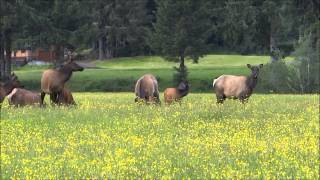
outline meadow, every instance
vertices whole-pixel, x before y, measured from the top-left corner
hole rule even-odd
[[[19,108],[12,108],[8,106],[7,102],[3,105],[1,113],[1,179],[13,178],[18,179],[35,179],[90,178],[94,179],[103,178],[121,179],[126,177],[166,179],[196,178],[203,179],[247,178],[254,179],[266,178],[271,179],[319,179],[319,95],[272,95],[254,94],[246,105],[233,100],[228,100],[222,105],[217,105],[213,94],[199,94],[193,93],[186,97],[181,105],[175,104],[171,106],[154,106],[138,105],[133,103],[134,93],[74,93],[78,106],[70,108],[66,107],[59,107],[35,108],[31,107]]]

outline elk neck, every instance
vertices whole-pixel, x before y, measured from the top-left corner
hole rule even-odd
[[[72,76],[72,72],[73,72],[71,68],[67,66],[64,66],[58,70],[62,75],[62,79],[64,82],[68,81],[71,77]]]
[[[7,95],[11,93],[11,92],[14,88],[11,82],[7,83],[6,83],[2,86],[6,94]]]
[[[180,97],[181,98],[187,95],[189,91],[189,89],[187,88],[183,90],[178,90]]]
[[[252,75],[251,73],[251,75],[247,77],[246,83],[248,87],[252,90],[256,87],[258,80],[258,78],[255,78],[253,73]]]

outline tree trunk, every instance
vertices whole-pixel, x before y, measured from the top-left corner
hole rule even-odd
[[[58,44],[54,46],[55,54],[55,66],[57,67],[61,65],[62,64],[63,64],[64,59],[64,55],[63,46],[59,44]]]
[[[184,55],[181,55],[180,58],[180,67],[179,65],[180,70],[186,69],[185,68],[185,62]]]
[[[105,41],[105,55],[107,59],[112,59],[113,57],[112,51],[111,50],[108,44],[107,39],[106,37],[104,43]]]
[[[11,35],[9,31],[7,32],[6,32],[4,37],[5,41],[5,54],[6,52],[5,60],[5,64],[4,68],[5,76],[8,77],[10,76],[11,72],[11,42],[12,44],[11,39]]]
[[[5,76],[5,63],[4,50],[4,46],[2,34],[0,31],[0,79],[3,79]]]
[[[270,38],[270,61],[273,62],[277,61],[278,59],[277,54],[277,50],[274,37],[273,36],[271,31]]]
[[[187,69],[185,65],[185,58],[183,53],[181,53],[180,58],[180,63],[179,68],[176,68],[177,73],[176,73],[174,77],[174,80],[175,82],[177,86],[180,82],[188,80],[187,79]]]
[[[99,48],[98,46],[99,51],[99,55],[98,59],[100,60],[104,60],[105,59],[105,55],[104,48],[105,50],[104,43],[105,45],[104,40],[104,38],[102,37],[101,36],[98,40],[98,44]]]

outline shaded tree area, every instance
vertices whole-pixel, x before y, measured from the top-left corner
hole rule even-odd
[[[154,33],[152,37],[153,49],[159,54],[168,60],[179,62],[179,67],[176,69],[178,73],[175,79],[178,83],[183,80],[187,80],[187,70],[185,64],[185,59],[187,58],[192,59],[194,63],[198,63],[199,58],[208,52],[207,41],[210,31],[210,19],[208,18],[209,14],[209,7],[207,2],[203,0],[180,0],[176,1],[172,0],[158,0],[157,21],[154,27]]]
[[[76,0],[50,0],[46,1],[40,0],[29,1],[25,0],[0,0],[0,74],[2,78],[9,75],[11,70],[11,51],[19,49],[34,49],[38,47],[50,49],[56,53],[56,64],[61,64],[64,60],[65,49],[71,49],[77,52],[80,57],[104,60],[124,56],[151,55],[160,55],[166,59],[179,63],[175,78],[177,82],[187,79],[187,70],[185,60],[190,59],[197,64],[199,58],[209,53],[233,53],[270,55],[270,62],[277,62],[289,55],[293,55],[295,59],[294,73],[301,82],[298,87],[291,86],[298,91],[309,92],[317,80],[315,75],[319,61],[319,0],[218,0],[214,1],[208,0],[161,0],[92,0],[88,1]],[[301,87],[303,83],[308,85]]]
[[[147,4],[147,0],[135,0],[131,1],[121,0],[114,0],[106,1],[102,0],[98,0],[93,4],[95,11],[93,11],[92,22],[94,22],[94,31],[93,31],[96,41],[94,47],[97,51],[98,57],[99,60],[114,58],[112,57],[127,56],[132,56],[142,54],[144,53],[147,47],[146,40],[146,36],[148,25],[150,19],[147,13],[147,9],[146,8]]]

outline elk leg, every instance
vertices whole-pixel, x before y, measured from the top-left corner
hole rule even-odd
[[[45,97],[45,93],[43,92],[41,92],[41,97],[40,106],[43,106],[44,99]]]
[[[241,99],[240,97],[240,101],[242,104],[246,104],[248,102],[248,98],[242,97]]]
[[[59,106],[60,105],[64,102],[62,92],[57,92],[56,97],[56,102]]]
[[[153,97],[151,96],[147,97],[146,100],[147,104],[151,104],[153,101]]]
[[[223,104],[223,103],[226,98],[226,96],[224,95],[216,95],[217,100],[217,104]]]
[[[51,105],[54,105],[56,102],[57,97],[56,96],[56,92],[55,94],[54,92],[50,94]]]
[[[161,105],[160,99],[158,95],[155,97],[154,97],[157,105]]]
[[[155,100],[157,104],[157,105],[161,105],[160,99],[159,96],[159,92],[157,91],[155,92],[154,93],[154,98],[157,100]]]

